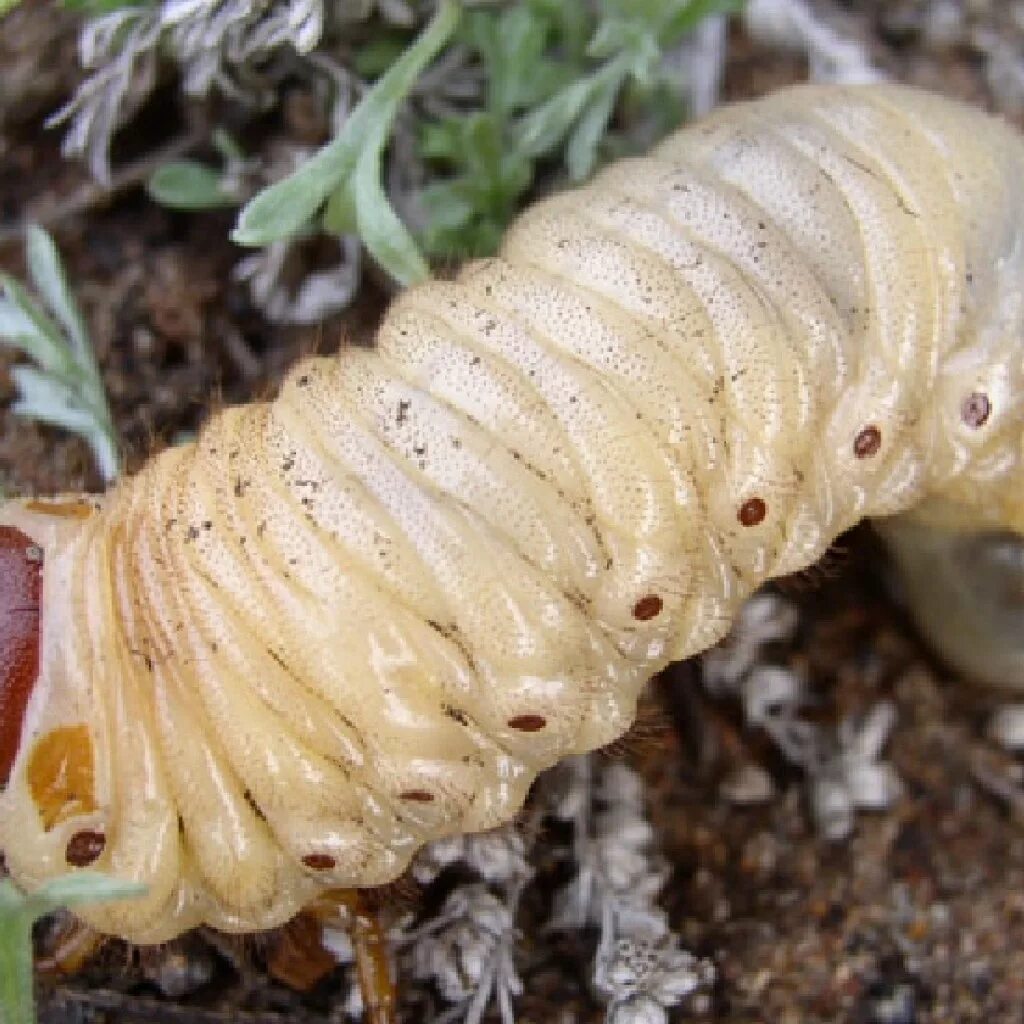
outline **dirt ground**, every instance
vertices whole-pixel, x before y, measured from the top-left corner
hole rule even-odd
[[[898,707],[899,721],[887,749],[905,784],[905,796],[888,812],[860,815],[852,839],[829,844],[816,836],[796,774],[730,710],[697,695],[693,666],[676,667],[652,687],[651,705],[666,727],[625,754],[648,782],[651,818],[673,871],[663,899],[687,948],[714,961],[719,978],[707,1004],[684,1012],[709,1021],[878,1024],[1024,1021],[1024,825],[1014,798],[993,791],[992,775],[1020,782],[1021,768],[997,754],[982,735],[991,697],[964,685],[930,658],[883,586],[884,566],[870,534],[860,530],[846,539],[823,584],[806,580],[790,592],[802,611],[799,642],[784,657],[807,667],[822,695],[822,717],[836,719],[889,697]],[[24,272],[16,225],[28,210],[55,234],[92,330],[118,427],[134,464],[155,448],[194,430],[217,404],[263,396],[302,352],[333,349],[343,332],[365,336],[382,304],[378,292],[320,329],[284,329],[267,324],[229,273],[239,253],[227,240],[232,214],[174,214],[156,206],[128,182],[110,198],[100,197],[82,170],[59,157],[59,135],[41,122],[70,93],[77,78],[74,17],[30,1],[8,16],[0,33],[0,268]],[[156,951],[129,950],[113,942],[76,975],[41,978],[41,1013],[45,1021],[333,1021],[345,981],[339,970],[305,995],[273,980],[264,971],[265,945],[200,934]],[[868,45],[876,62],[896,77],[992,107],[993,99],[978,53],[962,43],[938,45],[914,28],[922,3],[848,1],[849,25]],[[522,965],[527,993],[518,1001],[518,1020],[539,1024],[602,1019],[586,983],[593,950],[577,935],[525,943]],[[0,439],[0,482],[7,493],[50,492],[99,485],[82,444],[4,413]],[[804,76],[803,61],[757,49],[734,31],[725,87],[728,98],[754,96]],[[155,133],[184,121],[175,90],[161,88],[116,156],[129,163],[166,138]],[[779,795],[763,805],[739,808],[721,798],[719,782],[748,760],[768,767]],[[151,982],[157,969],[186,971],[198,962],[209,966],[209,979],[176,1003]],[[520,923],[529,937],[547,914],[544,863]],[[1004,33],[1003,3],[973,3],[976,16]],[[12,398],[7,355],[0,355],[0,400]],[[423,1007],[410,995],[416,1020]]]

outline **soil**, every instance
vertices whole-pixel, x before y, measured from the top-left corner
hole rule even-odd
[[[826,582],[805,581],[793,595],[802,612],[799,642],[783,656],[810,669],[828,718],[864,711],[882,696],[895,701],[900,719],[887,749],[905,784],[905,795],[890,811],[859,815],[853,838],[832,844],[817,837],[798,777],[759,736],[742,728],[736,711],[699,697],[694,665],[677,667],[655,683],[649,701],[666,727],[625,754],[647,781],[651,819],[673,872],[663,898],[687,949],[714,960],[719,977],[709,998],[672,1014],[722,1022],[1018,1022],[1024,1019],[1024,833],[1014,789],[993,786],[992,778],[1019,782],[1021,768],[988,744],[982,726],[994,698],[968,686],[930,658],[883,584],[884,566],[868,532],[861,530],[844,541],[845,556],[830,563]],[[30,215],[54,232],[95,340],[118,428],[133,466],[156,448],[189,435],[220,404],[264,397],[301,353],[335,348],[343,336],[366,338],[383,302],[372,288],[350,312],[312,330],[268,325],[230,272],[240,253],[227,239],[232,214],[185,215],[161,209],[130,183],[106,198],[91,185],[85,170],[59,157],[59,134],[42,126],[78,81],[75,17],[45,3],[25,2],[6,17],[0,37],[0,269],[22,276],[24,270],[17,224]],[[40,1006],[44,1021],[339,1021],[348,975],[339,968],[305,994],[271,978],[265,967],[273,939],[240,941],[203,932],[151,951],[110,942],[73,974],[40,976]],[[998,107],[977,48],[965,40],[936,40],[922,30],[925,2],[847,1],[844,22],[889,74],[994,108]],[[523,911],[525,995],[518,1002],[519,1021],[598,1021],[604,1012],[587,989],[593,936],[535,940],[550,909],[542,857],[541,877]],[[0,437],[0,483],[7,494],[98,488],[99,482],[82,443],[4,412]],[[729,99],[758,95],[805,76],[802,60],[756,48],[737,30],[732,35],[724,92]],[[137,159],[167,125],[186,121],[172,82],[139,114],[137,131],[118,159]],[[748,761],[768,768],[778,794],[766,803],[738,808],[720,795],[721,779]],[[1006,4],[974,2],[971,18],[1007,36]],[[0,401],[8,405],[10,356],[0,352]],[[406,1002],[421,1016],[423,993],[403,992]]]

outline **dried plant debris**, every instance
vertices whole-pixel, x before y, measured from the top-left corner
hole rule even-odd
[[[181,67],[183,90],[190,96],[206,96],[214,87],[257,104],[275,76],[268,68],[256,80],[249,80],[247,72],[286,50],[305,55],[315,47],[323,35],[325,14],[323,0],[293,0],[281,3],[270,0],[165,0],[157,4],[123,4],[85,21],[79,43],[81,65],[90,73],[69,103],[51,118],[51,124],[70,123],[64,146],[65,154],[85,157],[92,172],[101,182],[110,180],[110,146],[114,132],[131,118],[154,87],[156,62],[163,50]],[[335,4],[341,21],[367,17],[370,4]]]
[[[435,999],[414,1009],[415,1019],[474,1024],[495,1013],[504,1024],[513,1024],[527,974],[552,957],[557,936],[568,932],[587,937],[593,962],[587,979],[580,979],[592,999],[605,1006],[605,1020],[619,1024],[666,1022],[668,1009],[681,1005],[699,1009],[715,977],[714,966],[683,949],[657,899],[669,875],[666,863],[657,851],[653,828],[646,817],[643,781],[632,769],[591,756],[576,759],[544,776],[523,822],[479,835],[457,837],[431,844],[415,860],[411,875],[424,888],[423,905],[434,909],[406,915],[391,932],[406,1003],[432,991]],[[543,896],[550,915],[545,925],[524,944],[521,920],[524,900],[532,886],[547,886],[553,869],[568,879],[553,899]],[[352,963],[352,947],[343,934],[331,931],[326,941],[341,963]],[[345,1010],[358,1013],[360,1001],[352,985]],[[545,827],[545,822],[562,822],[559,841]]]
[[[553,930],[597,929],[598,935],[592,979],[592,990],[606,1003],[608,1024],[655,1024],[668,1020],[667,1010],[692,999],[700,1010],[702,996],[716,979],[713,965],[682,948],[657,900],[669,876],[668,865],[656,850],[654,830],[645,813],[643,784],[638,774],[627,766],[590,757],[572,759],[564,768],[569,785],[554,809],[555,816],[572,824],[572,878],[557,896],[549,928]]]
[[[960,51],[965,57],[980,64],[986,85],[998,109],[1008,115],[1019,119],[1024,117],[1024,3],[1019,0],[891,0],[878,6],[877,25],[879,36],[893,47],[903,51],[920,48],[938,58],[948,58]]]
[[[716,698],[731,697],[739,701],[747,726],[764,731],[788,762],[805,772],[809,804],[821,836],[831,840],[845,839],[852,833],[857,809],[886,809],[898,799],[903,789],[893,766],[879,758],[896,720],[896,706],[887,700],[875,704],[860,720],[845,716],[834,731],[808,717],[817,701],[800,669],[772,663],[768,649],[795,640],[799,619],[797,608],[776,592],[764,591],[746,603],[726,641],[702,657],[704,688]],[[750,766],[742,788],[735,779],[729,781],[740,802],[752,802],[751,792],[765,798],[771,794],[771,786],[757,766]]]
[[[872,63],[864,45],[854,37],[843,33],[830,22],[838,16],[838,9],[830,4],[826,14],[818,9],[826,5],[815,5],[805,0],[749,0],[744,13],[745,26],[752,39],[764,46],[781,51],[793,51],[807,56],[809,78],[814,81],[854,84],[878,81],[885,77]]]

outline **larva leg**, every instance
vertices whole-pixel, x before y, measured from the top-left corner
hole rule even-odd
[[[47,938],[45,947],[35,963],[37,969],[43,972],[64,975],[72,975],[78,972],[84,967],[109,939],[79,919],[67,915],[59,921],[55,929]]]
[[[364,1017],[368,1024],[394,1024],[396,1017],[396,992],[390,966],[387,942],[379,916],[369,905],[364,893],[358,890],[349,890],[345,897],[350,916],[350,929],[356,956],[357,973],[364,1005]]]
[[[396,1024],[397,992],[391,966],[388,943],[381,914],[368,897],[365,890],[348,889],[344,890],[330,890],[322,894],[308,910],[325,925],[340,926],[346,930],[352,943],[357,978],[363,1003],[363,1019],[369,1024]]]

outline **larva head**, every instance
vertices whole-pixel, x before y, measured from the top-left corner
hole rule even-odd
[[[13,526],[0,526],[0,785],[6,787],[17,752],[27,704],[38,676],[41,620],[40,610],[42,575],[42,551],[29,536]]]
[[[93,730],[85,695],[65,685],[52,666],[62,626],[67,617],[68,602],[58,599],[70,591],[65,577],[71,563],[68,555],[96,506],[79,500],[7,502],[0,511],[0,843],[13,873],[28,887],[71,868],[94,864],[103,850],[103,831],[98,821]]]

